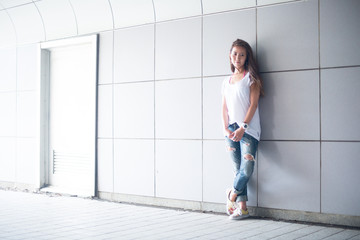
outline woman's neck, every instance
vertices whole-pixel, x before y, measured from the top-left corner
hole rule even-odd
[[[235,69],[234,74],[235,75],[241,75],[245,76],[246,70],[243,68],[239,69]]]

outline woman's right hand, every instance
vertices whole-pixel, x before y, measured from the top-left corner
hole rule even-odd
[[[234,136],[234,132],[232,132],[232,131],[228,129],[224,129],[224,132],[225,136],[229,138],[230,139],[232,139]]]

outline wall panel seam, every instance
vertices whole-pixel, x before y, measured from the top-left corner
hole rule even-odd
[[[204,45],[203,47],[204,40],[203,35],[204,37],[204,26],[203,17],[201,17],[201,59],[200,57],[201,65],[201,140],[202,138],[201,147],[201,180],[202,178],[201,187],[201,197],[202,203],[204,200],[204,140],[203,142],[204,136],[204,91],[203,86],[204,88],[203,77],[203,57]],[[201,9],[202,7],[202,0],[201,2]]]
[[[34,5],[41,19],[42,27],[43,25],[44,37],[45,42],[47,39],[46,29],[45,26],[43,16],[41,14],[40,10],[39,10],[37,5],[36,2],[33,2]]]
[[[71,2],[71,0],[68,0],[69,3],[73,12],[75,20],[76,28],[76,35],[79,35],[78,24],[77,18],[74,7],[73,6]],[[82,34],[85,35],[87,34]]]
[[[5,11],[11,9],[21,7],[27,5],[33,4],[35,2],[27,2],[29,3],[25,3],[14,6],[8,7],[3,7],[3,11],[4,9]]]
[[[112,1],[108,0],[108,4],[109,4],[112,17],[112,25],[113,25],[112,29],[116,28],[115,27],[115,23],[114,18],[113,8],[111,4],[111,2]]]
[[[206,17],[208,16],[220,14],[233,13],[233,12],[242,11],[250,10],[258,8],[257,6],[252,6],[254,7],[237,8],[239,9],[226,10],[217,12],[207,13],[203,14],[205,13],[201,14]]]
[[[115,190],[115,143],[114,136],[115,138],[114,129],[114,115],[115,107],[114,109],[115,100],[115,96],[114,98],[115,92],[114,78],[115,66],[114,58],[115,52],[114,54],[115,44],[115,32],[113,29],[112,34],[112,52],[111,50],[112,56],[111,54],[112,62],[112,77],[111,75],[112,80],[111,85],[112,83],[112,116],[111,114],[112,120],[112,143],[111,141],[112,147],[112,191],[114,194]]]
[[[255,49],[256,53],[255,58],[256,56],[256,63],[258,60],[258,8],[256,7],[255,12]],[[257,170],[256,179],[256,195],[257,193],[256,205],[258,208],[259,204],[259,176],[258,171],[259,173],[258,166],[260,164],[256,164],[256,172]],[[258,151],[259,151],[258,149],[256,153],[257,157],[257,161],[259,156]],[[257,7],[258,3],[258,0],[256,0],[256,5]]]
[[[154,62],[153,71],[153,81],[152,79],[153,85],[153,108],[154,106],[153,113],[154,126],[153,135],[153,140],[154,144],[153,153],[153,162],[154,160],[153,175],[154,179],[153,180],[153,188],[154,186],[153,192],[153,196],[157,198],[156,189],[157,191],[156,182],[156,176],[157,178],[156,170],[157,166],[156,155],[156,80],[156,40],[157,40],[156,36],[157,30],[156,15],[156,11],[155,7],[154,0],[152,0],[153,11],[154,15],[154,33],[153,38],[154,36],[153,54],[154,54],[153,58]]]
[[[16,138],[15,149],[15,155],[14,172],[14,178],[15,182],[18,182],[17,176],[18,160],[18,146],[17,142],[18,138],[18,125],[17,121],[18,115],[18,102],[17,98],[18,92],[18,47],[16,47],[16,58],[15,63],[16,61],[15,74],[15,90],[16,88],[15,104],[16,108],[15,113],[15,122],[16,120],[15,127],[15,134]]]
[[[321,71],[322,70],[341,69],[346,68],[356,68],[360,67],[360,65],[346,65],[348,66],[343,66],[325,67],[312,68],[302,69],[289,69],[283,70],[265,71],[260,71],[260,74],[277,73],[297,72],[310,71],[317,70]]]
[[[320,40],[321,36],[320,31],[321,27],[320,22],[320,0],[318,0],[318,62],[319,70],[318,74],[319,78],[318,80],[319,86],[319,127],[320,141],[322,138],[322,128],[321,121],[322,123],[321,104],[321,99],[322,101],[321,94],[321,53],[320,49],[321,49],[320,45],[321,41]],[[319,193],[320,197],[319,202],[319,210],[321,214],[322,212],[322,174],[321,176],[322,168],[322,142],[320,142],[319,161],[320,166],[319,167],[319,184],[320,184],[319,188]]]
[[[6,9],[4,10],[7,15],[8,16],[10,21],[15,33],[15,46],[17,49],[18,43],[17,45],[18,41],[18,33],[15,25],[13,20],[10,15],[8,11]],[[17,65],[17,61],[16,59],[16,63]],[[17,50],[16,53],[17,55]]]

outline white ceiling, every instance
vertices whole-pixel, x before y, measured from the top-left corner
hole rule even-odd
[[[74,36],[104,31],[120,28],[189,17],[254,7],[256,6],[256,0],[144,0],[0,0],[0,43],[0,47],[8,45],[32,43]],[[289,0],[270,0],[271,4],[278,2],[291,1]]]

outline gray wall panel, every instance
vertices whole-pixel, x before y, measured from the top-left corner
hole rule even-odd
[[[260,99],[260,112],[262,131],[261,138],[264,140],[320,140],[320,129],[319,120],[320,116],[319,107],[319,71],[311,70],[313,71],[307,71],[285,72],[262,74],[264,84],[265,96]]]
[[[258,192],[259,206],[262,207],[282,209],[288,209],[305,211],[320,212],[320,143],[316,142],[269,142],[265,141],[260,143],[258,160],[259,164],[258,169]]]
[[[162,23],[156,25],[155,60],[156,63],[155,68],[155,76],[156,80],[161,79],[186,78],[191,77],[201,77],[201,27],[202,19],[197,17],[183,20],[179,20]]]
[[[360,173],[359,175],[360,163],[359,159],[360,153],[360,142],[326,142],[322,144],[322,167],[321,171],[322,175],[321,200],[322,212],[327,213],[351,215],[356,216],[360,216],[360,206],[359,202],[360,196],[359,186],[360,180]]]
[[[98,137],[101,138],[112,138],[113,136],[113,87],[110,85],[99,85],[98,88],[98,123],[97,121],[98,129]]]
[[[16,169],[16,138],[12,137],[0,137],[0,144],[1,148],[0,155],[0,159],[3,161],[0,161],[0,181],[9,182],[15,182],[15,177],[16,177],[15,173]],[[0,97],[1,99],[1,95],[0,93]]]
[[[156,184],[156,197],[188,200],[197,201],[202,201],[202,142],[197,140],[157,140],[155,143],[156,147],[155,151],[156,157],[156,164],[155,168],[156,174],[155,178]]]
[[[229,57],[231,44],[238,38],[246,40],[251,46],[253,50],[254,56],[256,56],[256,13],[255,9],[246,10],[233,12],[213,15],[205,16],[203,26],[204,37],[203,38],[203,72],[204,76],[227,74],[231,73]],[[235,23],[247,23],[245,24],[233,24]]]
[[[118,84],[114,86],[114,123],[114,138],[154,138],[154,82],[142,82],[140,83],[134,83]]]
[[[201,79],[183,79],[179,80],[159,81],[155,83],[155,138],[178,139],[202,139],[202,116],[201,101],[202,103],[201,94]]]
[[[355,68],[349,68],[327,69],[321,71],[321,116],[322,140],[353,140],[360,141],[360,109],[359,105],[360,99],[359,91],[360,87],[360,81],[359,77],[360,73],[360,67]]]
[[[114,37],[114,33],[113,31],[109,31],[107,32],[101,33],[99,37],[99,68],[98,73],[99,71],[98,82],[100,84],[108,84],[113,83],[113,64],[114,46],[113,41]]]
[[[128,28],[114,31],[114,82],[117,83],[124,82],[145,81],[154,80],[154,24],[137,27]]]
[[[290,4],[277,5],[266,7],[258,8],[257,22],[258,58],[261,71],[272,71],[316,68],[319,66],[318,28],[318,2],[314,0],[302,1]]]
[[[113,161],[113,139],[99,139],[98,142],[98,157],[97,162],[98,172],[98,176],[100,176],[98,179],[98,187],[99,191],[108,192],[113,192],[114,188],[114,184],[113,179],[114,179],[113,172],[114,174]]]
[[[225,77],[212,77],[208,78],[203,78],[203,108],[202,113],[203,111],[203,139],[219,139],[223,140],[224,138],[221,113],[222,109],[222,98],[221,93],[222,83]]]
[[[360,46],[359,42],[360,30],[360,1],[356,0],[347,0],[343,1],[333,0],[328,0],[324,1],[320,1],[320,39],[321,61],[321,67],[331,67],[353,65],[360,65]]]
[[[16,48],[14,47],[12,48],[0,49],[0,61],[1,71],[0,92],[7,91],[16,91],[16,69],[17,65],[16,58]]]

